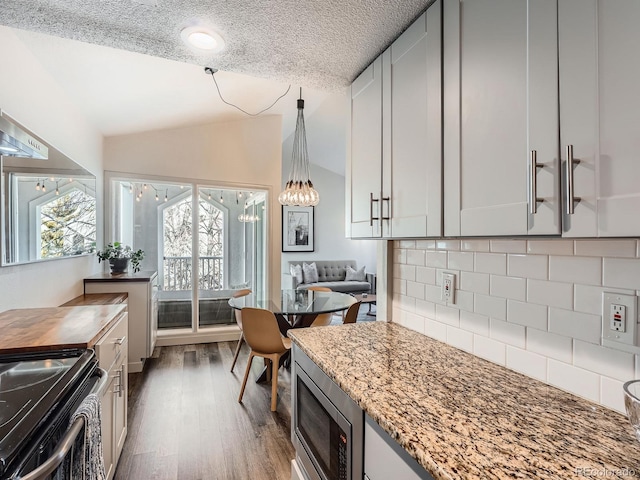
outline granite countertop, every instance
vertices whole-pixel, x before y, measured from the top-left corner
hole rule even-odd
[[[23,353],[47,350],[57,350],[67,348],[92,348],[96,343],[127,310],[126,304],[112,305],[82,306],[21,309],[10,310],[0,313],[0,353]]]
[[[640,478],[640,446],[626,417],[618,413],[393,323],[373,322],[311,329],[291,329],[288,336],[371,417],[436,479],[500,479],[509,478],[544,479],[601,477],[606,478]]]

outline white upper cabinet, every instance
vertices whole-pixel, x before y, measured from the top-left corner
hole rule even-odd
[[[347,197],[351,237],[374,237],[397,238],[442,236],[442,226],[441,69],[441,1],[439,0],[420,17],[371,65],[352,83],[350,103],[350,162],[348,166]]]
[[[557,0],[444,0],[443,28],[444,34],[444,218],[445,236],[475,236],[560,234],[560,171],[558,133]]]
[[[441,42],[441,0],[434,4],[399,37],[383,55],[383,193],[382,197],[383,237],[394,238],[442,236],[442,173]]]
[[[640,110],[640,27],[640,2],[636,0],[559,0],[560,130],[561,136],[564,196],[563,207],[563,232],[565,236],[580,237],[636,236],[640,234],[640,131],[638,117]]]
[[[382,170],[382,59],[378,58],[352,83],[350,96],[349,115],[347,138],[347,158],[346,219],[348,236],[355,238],[381,237],[380,209],[382,184],[381,180]]]

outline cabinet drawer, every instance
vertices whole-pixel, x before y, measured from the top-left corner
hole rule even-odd
[[[125,311],[115,325],[96,343],[95,348],[99,362],[99,366],[109,372],[114,362],[121,354],[123,349],[127,348],[128,338],[127,340],[128,330],[128,315]]]

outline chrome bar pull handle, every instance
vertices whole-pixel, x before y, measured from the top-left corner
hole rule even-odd
[[[381,211],[381,219],[384,220],[390,220],[391,213],[390,208],[390,197],[382,197],[382,201],[384,202],[385,200],[387,203],[387,210],[388,212],[387,216],[382,216],[383,214]]]
[[[118,345],[122,345],[126,340],[126,336],[123,336],[123,337],[115,339],[114,342],[114,344]]]
[[[375,199],[373,198],[373,194],[371,191],[370,196],[370,226],[373,227],[373,221],[376,220],[380,220],[380,217],[374,217],[373,214],[373,203],[375,202],[379,202],[379,199]]]
[[[537,161],[537,150],[530,150],[529,175],[529,196],[528,200],[529,208],[529,213],[533,215],[537,213],[537,207],[538,203],[543,203],[545,199],[537,197],[537,170],[545,167],[544,165],[538,164]]]
[[[566,150],[566,176],[566,213],[570,215],[574,214],[575,208],[575,204],[580,202],[582,198],[574,196],[574,167],[580,163],[580,160],[575,160],[573,153],[573,145],[567,145]]]

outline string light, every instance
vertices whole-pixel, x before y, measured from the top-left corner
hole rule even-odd
[[[59,187],[58,182],[56,182],[56,186],[55,195],[59,195]]]
[[[38,183],[36,185],[35,189],[36,191],[40,191],[41,189],[40,181],[38,179]]]
[[[131,182],[129,185],[129,192],[130,194],[133,193],[133,185]]]
[[[148,187],[146,183],[143,185],[143,189],[146,190],[148,189]]]
[[[167,202],[168,200],[167,190],[165,190],[165,193],[164,202]]]
[[[220,195],[220,203],[224,203],[224,200],[223,195],[221,190]]]
[[[42,192],[46,192],[46,187],[44,179],[42,182],[42,186],[41,188]]]

